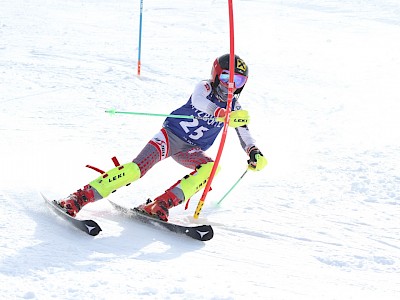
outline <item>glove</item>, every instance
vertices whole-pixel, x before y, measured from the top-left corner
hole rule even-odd
[[[267,164],[267,159],[266,159],[258,148],[254,146],[253,146],[248,149],[249,159],[247,162],[248,162],[248,169],[254,171],[259,171],[263,169]]]
[[[250,117],[247,110],[236,110],[236,111],[232,111],[230,114],[229,126],[234,128],[246,125],[250,122]],[[224,122],[225,120],[225,114],[226,110],[222,108],[218,108],[214,114],[217,118],[215,119],[219,122]]]

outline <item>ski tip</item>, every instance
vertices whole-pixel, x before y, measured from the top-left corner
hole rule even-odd
[[[59,205],[56,200],[51,200],[46,197],[42,192],[41,194],[42,196],[45,201],[52,210],[61,217],[77,228],[92,236],[95,236],[99,234],[102,230],[100,226],[94,221],[89,219],[90,220],[83,220],[77,219],[71,216],[60,206]]]
[[[200,236],[199,240],[204,241],[208,241],[212,239],[214,235],[214,233],[213,228],[209,225],[204,225],[197,228],[196,229],[196,233]]]
[[[85,220],[84,223],[86,227],[87,231],[86,231],[89,235],[93,236],[97,236],[102,230],[101,228],[95,221],[91,220]]]

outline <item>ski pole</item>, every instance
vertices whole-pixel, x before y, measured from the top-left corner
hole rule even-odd
[[[237,185],[242,179],[248,171],[248,169],[246,169],[246,170],[233,185],[225,194],[217,203],[218,206],[225,198]]]
[[[111,114],[109,115],[117,114],[121,114],[140,115],[148,116],[165,117],[176,118],[193,119],[197,119],[206,120],[206,121],[212,118],[211,116],[209,117],[202,117],[185,115],[181,115],[163,114],[153,113],[143,112],[139,112],[121,111],[117,111],[114,109],[110,109],[105,111],[105,112]]]

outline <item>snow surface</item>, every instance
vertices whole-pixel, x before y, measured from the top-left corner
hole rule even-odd
[[[105,114],[104,110],[114,107],[119,110],[160,113],[168,113],[186,101],[199,80],[208,78],[213,59],[229,51],[228,1],[143,1],[142,76],[136,76],[140,1],[72,0],[2,0],[0,12],[0,124],[1,140],[0,209],[0,294],[2,299],[400,299],[400,31],[400,4],[398,0],[331,1],[309,0],[234,1],[236,52],[249,64],[250,76],[240,102],[252,115],[251,130],[269,163],[262,172],[249,172],[219,207],[215,204],[246,169],[246,158],[234,131],[230,130],[221,163],[222,169],[207,197],[199,222],[213,224],[215,232],[214,240],[203,243],[136,223],[118,214],[105,199],[87,206],[78,217],[95,219],[104,229],[95,239],[69,226],[46,207],[38,191],[54,198],[64,197],[95,178],[98,174],[84,167],[87,163],[106,170],[113,166],[110,158],[116,155],[122,163],[130,161],[160,128],[163,118]],[[133,206],[158,195],[189,171],[171,160],[158,163],[143,179],[113,194],[112,199],[123,205]],[[200,195],[196,195],[187,211],[180,207],[171,210],[171,219],[190,222]],[[215,157],[219,142],[208,152]]]

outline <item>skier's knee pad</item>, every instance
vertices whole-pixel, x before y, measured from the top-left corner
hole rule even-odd
[[[205,187],[212,170],[214,162],[208,162],[197,167],[195,171],[188,175],[183,178],[180,183],[180,187],[184,194],[185,200],[186,201],[199,191]],[[220,166],[218,166],[216,174],[220,171]]]
[[[141,172],[137,164],[133,162],[130,162],[123,165],[118,166],[101,175],[96,179],[89,183],[103,198],[107,196],[121,187],[127,185],[140,178]]]

